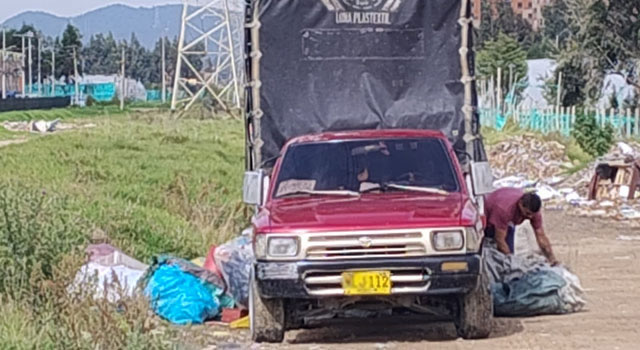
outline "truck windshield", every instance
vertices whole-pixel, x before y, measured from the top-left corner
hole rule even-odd
[[[296,195],[321,195],[327,191],[335,191],[331,194],[344,193],[359,193],[375,191],[391,191],[414,190],[422,188],[438,190],[424,193],[440,194],[459,191],[459,185],[450,158],[443,142],[438,139],[402,139],[364,140],[299,144],[290,147],[284,157],[277,180],[274,197],[282,197]]]

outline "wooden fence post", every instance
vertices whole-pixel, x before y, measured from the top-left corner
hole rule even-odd
[[[637,106],[636,108],[635,119],[635,127],[633,131],[633,133],[636,137],[640,135],[640,108],[639,110]]]
[[[625,134],[627,138],[630,138],[631,136],[631,112],[629,108],[626,109],[625,117],[625,121],[626,127]]]
[[[563,130],[564,132],[565,125],[564,121],[564,117],[566,110],[565,108],[561,106],[560,109],[560,113],[558,116],[558,123],[559,127],[557,131],[558,133],[562,134]]]

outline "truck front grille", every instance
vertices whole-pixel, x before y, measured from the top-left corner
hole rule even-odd
[[[379,270],[391,271],[391,281],[392,285],[391,292],[392,295],[406,294],[416,294],[426,292],[430,286],[429,271],[421,268],[410,268],[404,269],[396,268],[382,269],[375,268]],[[342,271],[309,271],[304,274],[303,278],[307,292],[311,295],[320,297],[337,296],[341,296],[345,294],[342,286]]]
[[[419,231],[410,231],[408,232],[382,232],[370,233],[366,232],[352,233],[328,234],[309,237],[306,243],[306,259],[311,260],[335,260],[371,258],[390,258],[424,256],[428,253],[424,243],[423,234]]]

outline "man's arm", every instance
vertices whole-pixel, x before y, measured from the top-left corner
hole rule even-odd
[[[537,242],[542,252],[549,261],[551,265],[556,265],[560,262],[556,258],[553,252],[550,241],[545,233],[543,228],[538,228],[540,229],[535,229],[535,234]]]
[[[512,253],[506,241],[507,234],[507,230],[500,229],[496,228],[495,231],[495,240],[499,251],[507,255],[509,255]]]

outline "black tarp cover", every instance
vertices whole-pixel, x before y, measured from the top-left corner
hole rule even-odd
[[[252,135],[249,140],[253,161],[251,167],[269,166],[287,140],[300,135],[330,131],[384,128],[437,129],[443,131],[458,150],[468,151],[463,140],[465,121],[465,89],[461,60],[462,30],[470,30],[468,23],[460,24],[461,13],[470,16],[468,1],[458,0],[252,0],[248,10],[247,21],[253,29],[247,31],[248,41],[247,54],[255,59],[248,59],[248,74],[253,83],[249,89],[248,119]],[[474,85],[468,100],[472,107],[476,104]],[[466,60],[473,67],[470,38]],[[477,129],[477,116],[474,112],[472,125]],[[460,11],[463,4],[467,4],[465,11]]]

